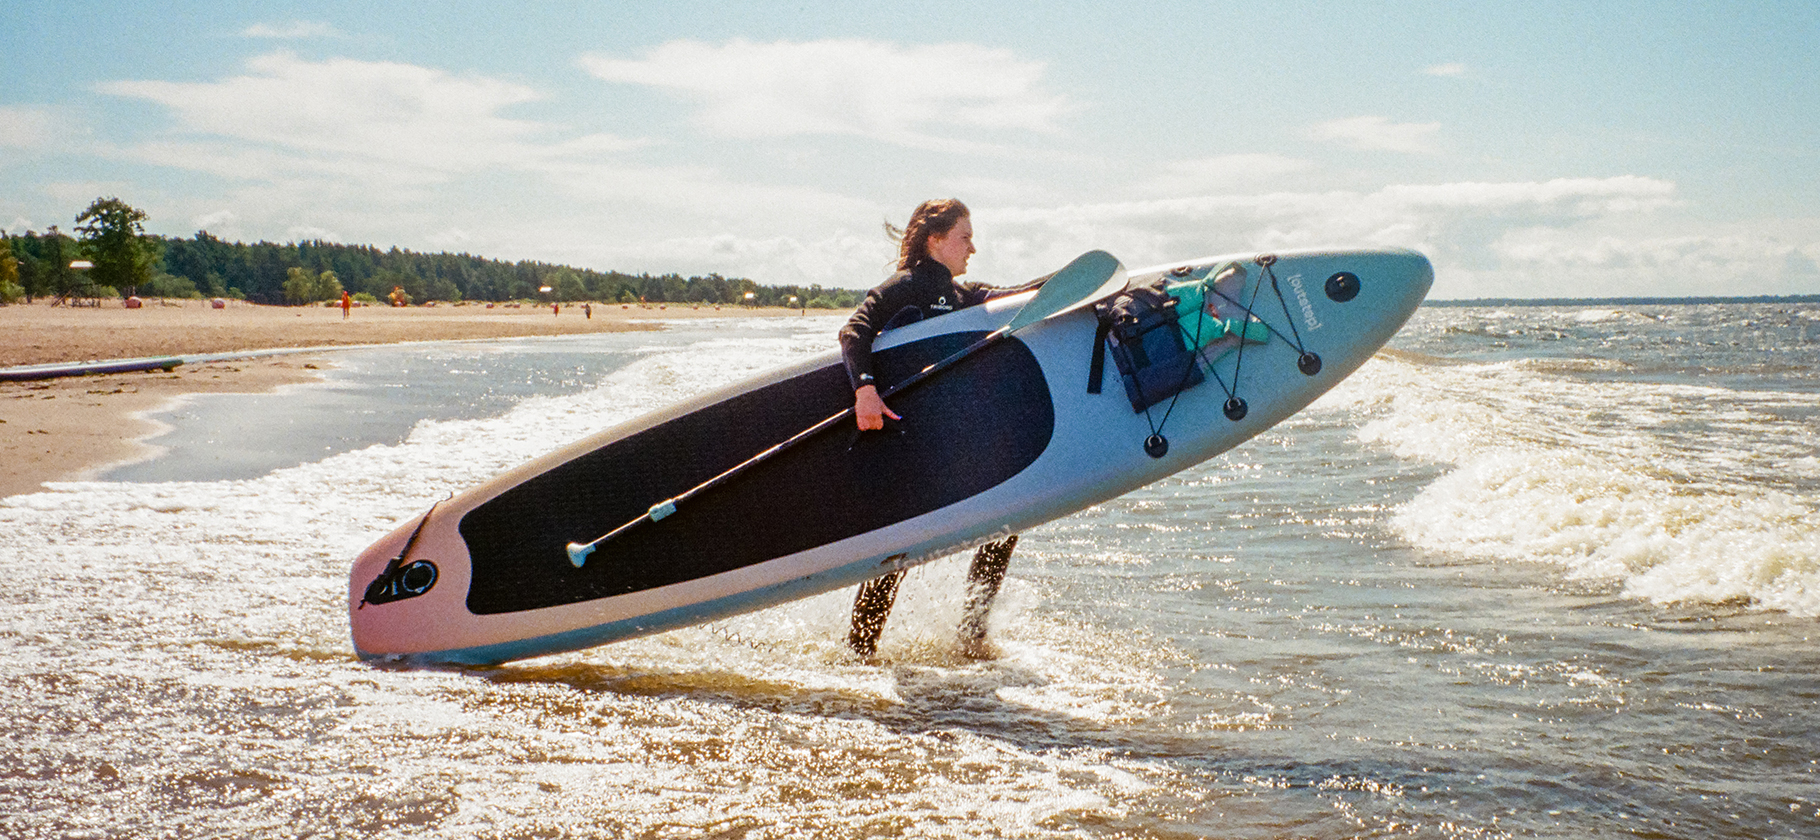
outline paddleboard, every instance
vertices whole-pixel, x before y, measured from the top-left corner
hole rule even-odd
[[[72,376],[109,374],[148,371],[158,369],[169,371],[182,364],[183,360],[176,357],[151,357],[143,358],[83,362],[53,363],[0,368],[0,381],[29,381]]]
[[[348,605],[354,648],[364,660],[481,665],[572,650],[706,622],[857,584],[1068,515],[1200,463],[1262,432],[1310,403],[1366,361],[1418,308],[1433,280],[1428,259],[1409,250],[1309,251],[1209,257],[1132,272],[1129,285],[1199,283],[1242,335],[1201,348],[1196,384],[1142,410],[1122,391],[1093,307],[1079,308],[1030,324],[889,400],[905,421],[884,432],[859,434],[847,423],[819,433],[697,496],[671,513],[606,541],[584,559],[573,559],[569,545],[594,540],[852,405],[851,387],[837,352],[830,352],[597,433],[450,498],[411,518],[359,555],[349,576]],[[880,382],[899,382],[1012,322],[1031,292],[887,331],[873,346]],[[1106,387],[1088,388],[1099,355]]]

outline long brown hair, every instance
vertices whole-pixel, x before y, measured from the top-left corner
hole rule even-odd
[[[887,234],[901,243],[897,270],[906,270],[914,267],[929,257],[928,240],[932,237],[946,235],[963,219],[970,215],[970,211],[960,200],[951,198],[925,201],[914,210],[905,228],[901,230],[886,222]]]

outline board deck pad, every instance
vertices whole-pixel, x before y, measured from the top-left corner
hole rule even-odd
[[[829,365],[745,393],[700,411],[678,417],[572,460],[501,494],[470,511],[458,526],[471,551],[472,577],[466,605],[476,616],[533,610],[650,589],[732,570],[854,536],[945,507],[1001,484],[1034,462],[1049,444],[1055,424],[1054,405],[1040,365],[1023,343],[1010,338],[961,362],[967,374],[936,377],[894,396],[891,408],[905,418],[886,431],[860,434],[849,424],[830,430],[686,504],[669,517],[605,543],[581,569],[571,564],[564,546],[571,540],[589,540],[851,405],[852,391],[843,365]],[[881,382],[896,382],[984,336],[982,332],[949,333],[878,351],[875,357]]]

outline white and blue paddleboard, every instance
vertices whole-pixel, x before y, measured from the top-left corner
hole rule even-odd
[[[184,360],[177,357],[147,357],[139,358],[83,362],[52,363],[0,368],[0,381],[29,381],[73,376],[100,375],[158,370],[168,372],[183,364]]]
[[[1133,409],[1114,365],[1101,358],[1107,385],[1089,393],[1094,356],[1107,353],[1093,308],[1076,309],[1031,324],[890,400],[906,421],[888,432],[857,435],[847,423],[809,438],[691,499],[675,512],[602,543],[582,561],[568,547],[595,539],[852,405],[852,391],[838,353],[831,352],[615,427],[532,461],[413,517],[357,557],[348,584],[353,643],[362,658],[425,663],[486,664],[583,648],[713,620],[845,587],[1062,517],[1192,466],[1255,436],[1306,406],[1366,361],[1416,311],[1433,281],[1428,259],[1408,250],[1333,251],[1219,256],[1135,272],[1130,283],[1204,281],[1217,315],[1251,326],[1201,351],[1199,382],[1146,411]],[[1031,295],[1025,293],[881,334],[874,348],[881,383],[897,382],[1008,324]]]

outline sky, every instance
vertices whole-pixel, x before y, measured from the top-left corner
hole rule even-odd
[[[978,248],[968,278],[1006,286],[1052,271],[1083,250],[1106,248],[1134,269],[1221,254],[1319,247],[1406,247],[1426,253],[1437,267],[1434,299],[1817,294],[1820,283],[1820,2],[1349,2],[879,3],[63,2],[0,2],[0,229],[65,229],[94,198],[115,196],[147,212],[149,233],[285,242],[311,239],[562,263],[603,270],[749,277],[763,283],[869,288],[889,273],[896,248],[883,232],[925,198],[958,197],[971,206]]]

